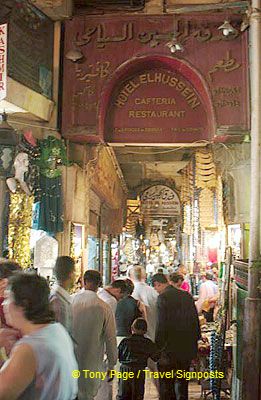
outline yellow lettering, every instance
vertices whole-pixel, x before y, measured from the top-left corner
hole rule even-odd
[[[129,82],[125,87],[126,91],[130,94],[135,90],[135,86],[134,88]]]
[[[162,75],[162,73],[155,73],[154,77],[154,82],[157,83],[161,83]],[[153,81],[149,81],[148,79],[148,82],[153,82]]]
[[[177,86],[176,86],[179,91],[182,91],[185,87],[185,83],[181,81],[180,80],[177,84]]]
[[[176,85],[178,81],[178,79],[174,77],[171,77],[169,84],[169,86],[174,87],[176,87]]]
[[[176,376],[178,379],[182,379],[183,377],[183,371],[181,370],[177,370],[176,372]]]
[[[140,80],[140,83],[143,84],[147,83],[147,75],[145,74],[143,74],[139,76]]]
[[[182,92],[182,94],[181,92],[182,96],[186,98],[187,96],[191,94],[192,90],[190,88],[186,87],[185,88]]]
[[[190,105],[192,109],[194,109],[200,105],[200,103],[196,97],[191,98],[193,99],[188,100],[188,104]]]

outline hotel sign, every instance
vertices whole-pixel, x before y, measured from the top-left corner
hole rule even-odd
[[[106,141],[111,142],[134,142],[139,143],[149,142],[156,137],[158,142],[166,143],[181,142],[192,142],[196,140],[209,139],[208,121],[205,109],[199,95],[192,85],[176,71],[155,68],[147,71],[141,71],[134,75],[117,90],[112,97],[111,108],[107,114],[106,129]]]
[[[181,217],[181,207],[179,198],[176,192],[169,187],[164,185],[157,185],[150,187],[143,192],[141,196],[141,209],[143,214],[149,216],[155,216],[162,217],[166,216],[170,217],[177,216]]]
[[[78,16],[65,22],[65,35],[62,118],[62,135],[72,141],[94,143],[99,142],[153,144],[190,143],[200,140],[211,140],[217,134],[233,132],[245,133],[249,131],[248,33],[240,31],[242,17],[235,15],[231,15],[230,21],[237,30],[226,38],[219,28],[226,16],[221,13],[204,15],[195,14],[179,15],[175,20],[175,29],[178,39],[184,47],[184,52],[176,52],[174,58],[166,45],[173,37],[173,15],[158,16],[134,15]],[[71,62],[65,55],[72,50],[73,42],[84,56],[78,63]]]
[[[4,24],[0,25],[0,101],[4,99],[6,97],[7,93],[7,88],[6,90],[7,82],[7,24]]]

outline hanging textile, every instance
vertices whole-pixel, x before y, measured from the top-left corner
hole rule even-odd
[[[40,168],[40,173],[48,178],[53,178],[60,177],[62,173],[59,166],[64,165],[68,166],[72,164],[67,158],[66,153],[66,148],[63,141],[52,136],[50,136],[45,139],[41,141],[39,145],[40,147],[40,154],[38,164]]]
[[[63,210],[62,187],[61,177],[59,176],[55,178],[47,178],[46,176],[40,175],[41,198],[40,205],[38,226],[37,229],[40,229],[52,234],[63,231]]]
[[[39,216],[38,229],[41,229],[51,234],[63,231],[63,213],[62,184],[61,171],[60,166],[64,165],[68,166],[72,164],[67,158],[66,153],[66,149],[63,141],[51,136],[39,142],[40,154],[38,162],[38,165],[40,169],[40,184],[41,192]]]

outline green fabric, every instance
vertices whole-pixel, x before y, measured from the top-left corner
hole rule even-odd
[[[48,178],[40,174],[41,199],[40,204],[39,217],[38,228],[52,234],[63,231],[63,206],[61,186],[61,177],[52,178]]]
[[[237,344],[236,359],[237,357],[236,364],[236,372],[237,378],[241,380],[242,378],[242,367],[243,337],[243,328],[244,314],[245,300],[248,294],[248,292],[238,287],[237,288],[237,313],[236,317],[237,321]]]
[[[50,136],[45,139],[39,142],[40,151],[40,155],[38,163],[40,170],[40,174],[41,174],[48,178],[55,178],[61,175],[61,170],[58,166],[65,165],[71,165],[71,162],[67,158],[66,152],[66,148],[63,141],[52,136]]]

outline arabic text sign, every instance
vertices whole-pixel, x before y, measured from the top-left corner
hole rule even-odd
[[[141,197],[141,208],[142,212],[146,215],[157,216],[166,216],[170,217],[175,216],[181,216],[181,210],[180,201],[178,196],[176,192],[169,187],[164,185],[156,185],[149,188],[144,191]]]
[[[62,124],[63,135],[76,138],[80,131],[79,142],[85,136],[102,133],[99,127],[99,119],[102,114],[101,110],[105,102],[103,94],[111,83],[118,87],[122,84],[122,90],[124,90],[123,80],[134,86],[125,86],[126,91],[131,91],[138,81],[132,79],[132,74],[137,72],[138,67],[133,66],[139,62],[139,58],[144,56],[151,57],[158,56],[170,58],[170,50],[166,45],[173,38],[173,19],[171,15],[147,17],[141,15],[127,16],[79,16],[65,22],[65,54],[71,50],[71,43],[75,42],[87,60],[76,65],[65,58],[64,65],[63,119]],[[183,44],[185,51],[179,53],[175,59],[184,60],[199,76],[193,80],[188,75],[186,80],[196,87],[194,82],[199,81],[200,77],[204,80],[204,86],[211,96],[213,111],[215,117],[214,128],[222,126],[237,126],[247,130],[249,126],[248,91],[247,33],[238,31],[226,38],[218,28],[224,19],[224,14],[203,16],[197,15],[183,15],[177,18],[175,30],[179,41]],[[148,105],[140,110],[145,112],[140,114],[139,110],[129,109],[136,112],[129,115],[132,121],[142,120],[143,116],[148,116],[147,111],[153,111],[148,115],[153,118],[154,108],[149,109]],[[130,124],[128,128],[131,135],[135,132],[146,132],[145,128]],[[182,142],[186,142],[188,137],[192,137],[192,131],[196,126],[187,126],[191,130],[182,131],[184,137]],[[231,23],[238,29],[242,20],[237,16],[232,16]],[[151,132],[161,133],[160,127],[152,125],[146,128]],[[127,71],[124,77],[121,72],[123,67],[132,64],[131,71]],[[176,120],[182,121],[184,108],[178,114],[174,112]],[[183,66],[175,71],[183,75]],[[128,96],[128,101],[122,110],[128,106],[132,96]],[[147,97],[170,97],[155,94]],[[163,113],[161,118],[166,122],[167,116]],[[175,122],[172,127],[175,133],[177,128]],[[115,128],[123,129],[121,125],[115,125]],[[155,109],[162,105],[154,104]],[[142,84],[136,91],[142,90]],[[124,92],[119,99],[123,100]],[[196,128],[201,130],[202,124]],[[148,69],[152,66],[148,63]],[[158,68],[162,68],[159,62]],[[202,96],[203,108],[204,101]]]
[[[4,99],[6,97],[7,91],[6,87],[7,85],[7,24],[3,24],[1,25],[0,26],[0,101]]]

